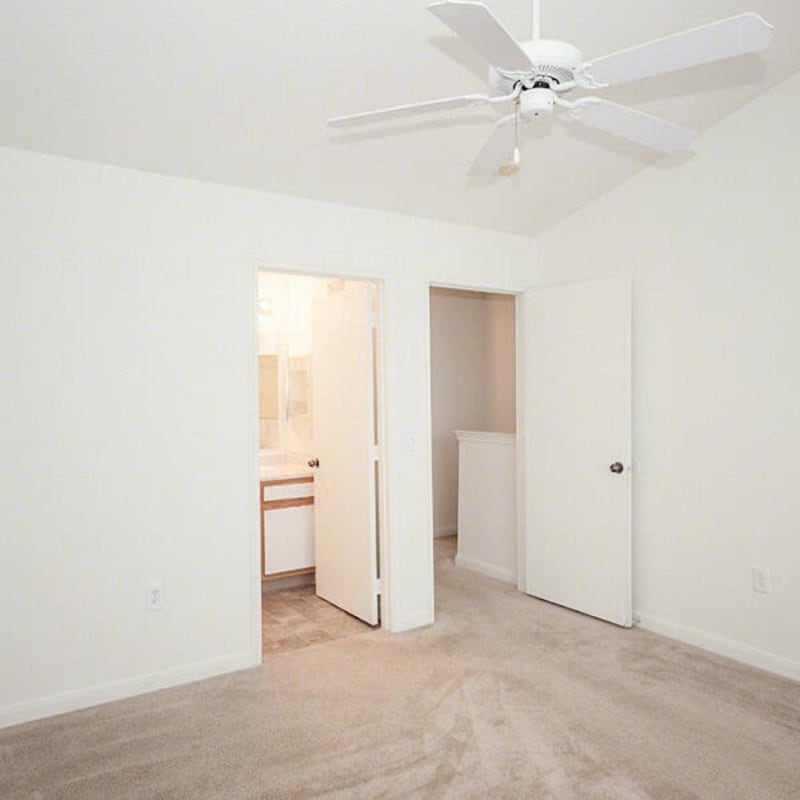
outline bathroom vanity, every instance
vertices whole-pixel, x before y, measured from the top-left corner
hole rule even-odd
[[[314,573],[314,484],[311,469],[302,464],[280,464],[261,468],[260,478],[261,550],[261,562],[262,580]]]

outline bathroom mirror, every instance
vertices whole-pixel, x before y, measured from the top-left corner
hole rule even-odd
[[[288,359],[287,382],[287,420],[295,418],[310,415],[310,360],[308,355],[302,356],[292,356]]]
[[[278,355],[259,355],[258,359],[259,369],[258,381],[259,389],[259,446],[263,448],[276,447],[279,443],[279,384]]]

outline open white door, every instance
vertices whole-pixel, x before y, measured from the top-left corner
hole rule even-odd
[[[628,280],[610,279],[583,284],[552,287],[526,293],[524,316],[524,435],[525,591],[529,594],[623,626],[632,625],[630,482],[631,446],[631,285]]]
[[[377,450],[376,445],[374,361],[375,322],[374,287],[363,282],[337,280],[315,280],[312,322],[312,359],[313,369],[312,406],[315,454],[318,464],[315,474],[315,556],[316,592],[322,598],[370,624],[378,624],[377,532],[375,459]]]

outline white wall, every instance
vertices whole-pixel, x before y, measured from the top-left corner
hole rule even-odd
[[[516,299],[513,295],[489,294],[486,298],[486,366],[487,376],[485,388],[486,396],[486,430],[497,432],[512,433],[516,430],[516,319],[515,309]]]
[[[433,287],[430,298],[431,356],[432,457],[434,536],[454,535],[457,525],[458,462],[458,444],[454,433],[456,429],[481,430],[485,423],[485,382],[486,378],[485,351],[485,302],[481,293],[457,291]]]
[[[795,76],[699,137],[694,157],[654,166],[570,218],[540,241],[545,283],[614,275],[634,276],[634,445],[639,464],[634,476],[634,602],[644,626],[800,679],[800,494],[800,312],[800,179],[797,132],[800,127],[800,76]],[[752,593],[750,568],[754,565],[770,568],[775,589],[771,596]]]
[[[387,412],[387,533],[391,581],[386,612],[393,631],[430,623],[434,609],[432,588],[428,300],[429,281],[514,290],[535,282],[534,243],[525,238],[177,179],[0,148],[0,216],[4,285],[0,295],[3,447],[0,451],[0,726],[259,662],[256,362],[256,269],[292,268],[324,274],[373,277],[383,281]],[[162,579],[167,609],[157,613],[144,612],[145,590],[153,579]]]
[[[517,527],[516,434],[461,430],[458,434],[458,535],[455,565],[514,585],[518,584],[517,557]]]

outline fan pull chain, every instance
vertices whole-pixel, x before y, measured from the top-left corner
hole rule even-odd
[[[520,102],[518,98],[515,103],[514,124],[514,147],[512,156],[512,160],[500,166],[498,173],[504,177],[509,177],[515,174],[519,171],[521,163],[521,155],[519,145],[519,130],[520,108]]]

